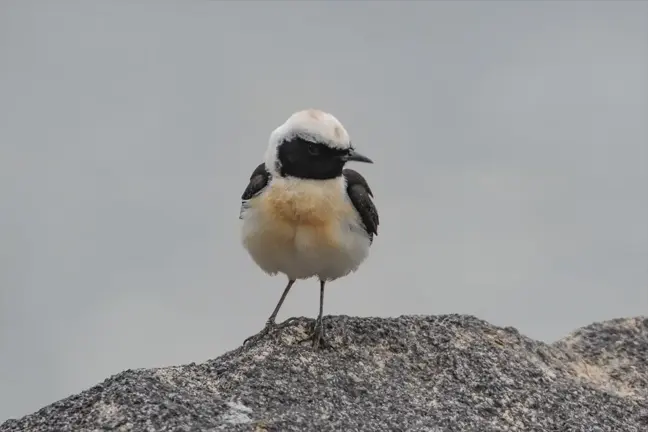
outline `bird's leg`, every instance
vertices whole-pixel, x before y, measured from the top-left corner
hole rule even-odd
[[[312,341],[313,347],[316,349],[328,347],[329,345],[325,337],[325,332],[323,324],[323,309],[324,295],[325,281],[320,280],[320,293],[319,314],[314,326],[313,333],[308,337],[299,342]]]
[[[317,320],[315,326],[313,336],[313,346],[317,349],[320,345],[323,347],[327,345],[325,337],[325,330],[323,324],[323,309],[324,295],[325,281],[320,280],[320,295],[319,312]]]
[[[282,294],[282,295],[274,310],[266,322],[265,327],[258,334],[248,337],[243,343],[244,345],[252,340],[257,340],[268,334],[272,329],[282,327],[290,323],[290,319],[283,323],[278,326],[275,321],[279,311],[288,293],[296,280],[290,279]]]

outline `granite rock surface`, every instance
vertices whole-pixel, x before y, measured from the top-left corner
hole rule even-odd
[[[617,319],[587,326],[552,344],[531,340],[512,328],[499,328],[472,316],[446,315],[385,318],[325,317],[325,323],[332,348],[319,351],[297,341],[305,337],[313,321],[302,317],[267,337],[200,364],[153,369],[126,370],[85,391],[52,404],[18,420],[9,420],[0,425],[0,432],[167,431],[349,431],[535,431],[648,432],[648,317]]]

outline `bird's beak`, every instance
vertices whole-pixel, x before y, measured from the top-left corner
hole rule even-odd
[[[368,163],[373,164],[373,161],[367,157],[359,153],[354,150],[350,150],[350,152],[344,157],[345,161],[352,161]]]

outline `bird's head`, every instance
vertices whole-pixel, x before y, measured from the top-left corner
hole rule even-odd
[[[328,113],[313,109],[295,112],[281,125],[272,132],[265,158],[266,167],[272,174],[282,177],[292,177],[322,180],[335,178],[341,175],[345,164],[350,161],[373,163],[369,158],[355,151],[345,128],[334,116]]]

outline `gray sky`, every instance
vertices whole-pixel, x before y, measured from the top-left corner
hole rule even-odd
[[[239,242],[239,198],[253,169],[262,159],[270,132],[296,110],[313,107],[331,112],[345,124],[358,150],[373,158],[376,164],[357,166],[372,184],[381,216],[380,230],[370,256],[358,273],[329,285],[324,313],[366,316],[461,313],[477,315],[498,325],[512,325],[531,337],[552,341],[578,326],[614,317],[646,314],[648,300],[648,2],[325,2],[89,1],[2,0],[0,14],[0,420],[20,416],[90,386],[123,369],[205,361],[233,348],[262,327],[286,284],[282,277],[268,277],[255,267]],[[317,281],[298,282],[279,316],[317,315]]]

